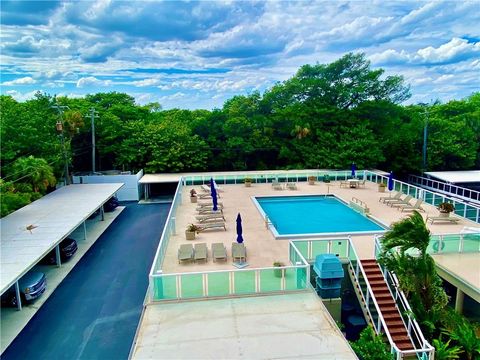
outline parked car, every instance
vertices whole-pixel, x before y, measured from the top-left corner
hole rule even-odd
[[[104,204],[104,208],[105,212],[111,212],[115,210],[115,208],[119,206],[119,202],[117,198],[114,196],[113,196]]]
[[[62,262],[69,260],[76,252],[78,248],[77,243],[74,239],[70,238],[66,238],[59,244],[60,252],[60,257]],[[54,249],[48,253],[41,261],[42,263],[47,264],[56,264],[56,253]]]
[[[22,277],[19,281],[19,287],[22,303],[26,302],[30,302],[36,299],[42,295],[45,291],[47,284],[46,276],[43,272],[30,271]],[[15,287],[13,286],[3,294],[1,298],[2,305],[17,307],[17,300],[15,294]]]

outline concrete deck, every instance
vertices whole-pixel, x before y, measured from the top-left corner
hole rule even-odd
[[[356,359],[355,355],[329,315],[320,300],[313,292],[284,295],[240,298],[208,301],[203,301],[150,305],[146,307],[132,358],[137,359],[313,359]]]
[[[265,195],[287,196],[306,194],[334,194],[346,201],[350,201],[353,196],[365,202],[368,206],[373,217],[388,225],[409,215],[409,212],[401,212],[377,201],[381,197],[389,194],[377,192],[377,185],[368,181],[365,188],[339,188],[339,182],[334,182],[327,184],[318,182],[314,185],[309,185],[305,182],[297,183],[297,190],[274,190],[270,184],[253,184],[249,189],[242,184],[230,185],[221,185],[220,200],[224,206],[223,210],[226,220],[227,232],[222,229],[205,231],[198,234],[194,241],[186,241],[184,232],[188,224],[196,222],[196,203],[190,203],[189,196],[190,189],[195,188],[198,193],[202,192],[199,186],[187,186],[183,188],[182,203],[178,208],[176,216],[176,224],[177,234],[171,237],[167,250],[163,266],[163,273],[193,272],[197,271],[233,269],[231,254],[231,244],[236,238],[236,216],[240,211],[243,222],[243,235],[247,249],[247,261],[250,268],[269,267],[276,261],[288,262],[288,240],[275,240],[271,232],[267,230],[263,219],[252,201],[250,196]],[[179,246],[186,243],[199,243],[206,242],[209,249],[209,260],[205,263],[186,263],[178,264],[177,253]],[[360,258],[372,258],[374,249],[373,235],[353,235],[352,241]],[[476,224],[467,220],[461,220],[458,224],[442,223],[427,224],[428,228],[435,234],[458,233],[465,226],[471,226]],[[210,250],[212,242],[223,242],[227,248],[228,262],[213,262],[210,256]],[[426,212],[422,214],[424,218],[428,215],[435,216],[439,213],[434,206],[423,204]],[[206,199],[200,201],[210,201]]]

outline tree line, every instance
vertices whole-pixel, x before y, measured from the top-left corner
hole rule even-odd
[[[87,115],[92,107],[99,113],[95,121],[97,170],[119,169],[136,171],[143,168],[147,173],[234,170],[320,168],[331,169],[346,169],[354,161],[359,168],[380,168],[401,174],[418,173],[424,170],[444,170],[480,168],[479,144],[480,140],[480,92],[465,99],[441,103],[401,106],[410,96],[410,89],[401,76],[385,76],[383,69],[373,69],[364,55],[350,53],[330,64],[303,65],[292,78],[276,84],[264,92],[235,96],[225,102],[221,109],[205,110],[162,109],[160,104],[137,105],[130,95],[116,92],[87,95],[82,98],[55,97],[40,92],[31,100],[19,102],[6,95],[0,96],[1,134],[2,141],[1,162],[2,189],[31,188],[31,193],[43,192],[41,182],[47,187],[62,176],[66,154],[71,172],[91,171],[91,120]],[[422,161],[423,130],[428,121],[427,165],[423,170]],[[42,169],[43,174],[50,166],[52,171],[42,179],[32,175],[33,169]],[[63,125],[63,142],[56,129],[58,121]],[[39,158],[45,161],[35,165]]]

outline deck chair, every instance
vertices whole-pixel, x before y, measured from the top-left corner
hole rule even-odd
[[[213,210],[213,204],[210,202],[206,203],[198,203],[199,205],[196,209],[197,211],[205,209],[208,210],[208,209]],[[223,209],[223,204],[222,202],[218,202],[217,204],[217,208],[219,209]]]
[[[205,260],[206,263],[208,259],[208,251],[206,243],[196,243],[194,247],[194,262],[201,260]]]
[[[363,180],[358,182],[357,186],[360,187],[365,187],[366,185],[366,181],[365,179]]]
[[[422,207],[423,200],[418,198],[414,204],[415,205],[399,204],[398,206],[399,210],[404,211],[411,211],[416,210],[425,212],[425,211]]]
[[[349,187],[350,185],[350,184],[347,180],[344,180],[340,181],[340,188],[345,187]]]
[[[411,195],[407,195],[405,198],[401,199],[393,200],[385,203],[388,205],[392,207],[395,207],[401,204],[405,204],[409,205],[409,201],[413,198],[412,197]]]
[[[242,243],[233,242],[232,245],[232,257],[233,261],[239,260],[240,262],[245,261],[246,261],[246,248],[244,244]]]
[[[455,223],[455,224],[461,220],[462,219],[456,216],[451,216],[445,217],[437,216],[435,217],[427,217],[426,221],[430,220],[432,225],[435,221],[446,222]]]
[[[384,203],[386,202],[400,200],[402,194],[404,193],[400,192],[396,192],[394,196],[391,196],[391,194],[387,197],[381,197],[379,198],[379,202],[383,202]]]
[[[225,222],[213,222],[209,223],[200,223],[195,225],[200,228],[199,232],[211,229],[222,228],[226,231],[226,226]]]
[[[211,193],[211,190],[209,186],[207,185],[201,185],[201,188],[203,192],[207,193]]]
[[[290,190],[297,190],[297,188],[296,183],[292,183],[288,182],[286,184],[286,188],[288,188]]]
[[[224,191],[222,187],[221,189],[220,185],[219,187],[215,181],[214,182],[214,186],[217,191],[218,194],[218,192],[222,192]]]
[[[219,212],[217,213],[208,214],[202,215],[197,215],[196,217],[197,221],[201,223],[205,222],[214,221],[218,222],[219,221],[225,221],[225,217],[224,217],[223,213]]]
[[[227,254],[225,246],[223,243],[213,243],[211,247],[212,257],[214,262],[216,262],[218,260],[222,260],[227,261]]]
[[[272,186],[274,190],[283,190],[283,186],[276,180],[273,180],[275,181],[272,181]]]
[[[219,207],[217,211],[213,211],[213,206],[209,208],[203,208],[197,209],[197,211],[200,216],[203,215],[209,215],[223,214],[223,209]]]
[[[194,250],[192,244],[182,244],[178,250],[178,260],[180,264],[183,261],[189,261],[193,260],[194,256]]]

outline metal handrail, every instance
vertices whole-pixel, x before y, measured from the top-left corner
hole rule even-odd
[[[480,206],[471,203],[467,203],[458,199],[442,194],[436,193],[420,187],[410,184],[394,179],[394,185],[399,184],[401,192],[405,192],[403,190],[406,186],[408,194],[410,194],[410,188],[415,190],[414,198],[421,198],[428,203],[425,199],[425,194],[428,193],[433,194],[432,203],[435,204],[435,198],[441,198],[442,202],[448,201],[452,202],[454,206],[458,204],[461,207],[463,207],[463,214],[456,213],[456,214],[473,221],[480,223]],[[364,170],[365,174],[374,177],[377,182],[379,178],[383,182],[387,182],[388,177],[369,170]],[[469,208],[476,211],[473,219],[467,215],[467,209]]]
[[[388,287],[392,291],[390,284],[388,280],[390,278],[395,289],[395,294],[394,298],[397,305],[401,305],[407,312],[408,324],[405,324],[410,337],[412,335],[411,332],[413,330],[417,338],[417,343],[421,344],[422,348],[415,351],[432,352],[435,350],[425,338],[416,319],[411,316],[412,310],[406,297],[402,290],[400,288],[398,279],[396,275],[387,270],[380,267],[381,272],[384,277]],[[375,244],[375,249],[381,250],[381,245],[379,240],[380,236],[375,236],[374,240]],[[377,258],[377,252],[375,251],[375,258]],[[413,342],[414,347],[416,342]]]
[[[442,191],[459,196],[463,197],[463,198],[476,201],[480,201],[480,192],[475,190],[444,182],[415,175],[409,175],[409,181],[418,185],[429,187],[434,189]],[[469,192],[470,196],[464,194]],[[461,190],[462,192],[461,194],[457,191]],[[436,188],[435,184],[439,185]],[[443,188],[440,187],[441,184]]]
[[[355,249],[352,245],[351,249],[354,255],[357,260],[357,268],[355,274],[358,283],[358,272],[360,271],[365,281],[366,286],[370,296],[369,297],[373,302],[378,314],[378,318],[380,321],[383,327],[385,335],[386,335],[391,347],[396,352],[401,353],[401,350],[397,347],[392,338],[388,330],[386,323],[379,306],[375,298],[375,297],[363,268],[360,264],[360,259],[357,254]],[[368,301],[364,298],[365,303],[368,311],[373,322],[373,318],[368,305]],[[378,334],[381,329],[375,329]],[[365,297],[362,292],[360,287],[361,294]]]

